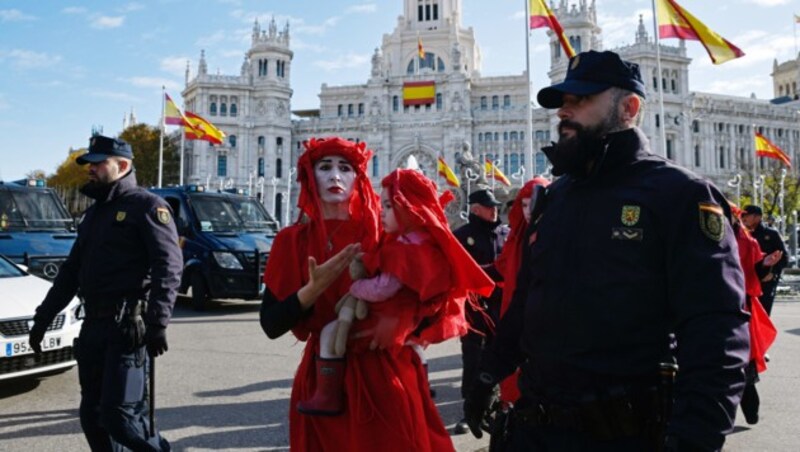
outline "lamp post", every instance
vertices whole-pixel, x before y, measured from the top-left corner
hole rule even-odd
[[[279,179],[273,176],[270,181],[270,183],[272,187],[272,193],[271,197],[272,199],[271,208],[271,212],[273,216],[276,220],[278,220],[276,216],[276,196],[277,186]]]
[[[286,194],[287,192],[286,201],[287,206],[286,211],[284,214],[284,225],[288,225],[290,220],[291,198],[291,194],[292,180],[294,175],[297,171],[296,167],[289,168],[287,183],[287,187]]]
[[[779,204],[780,226],[780,231],[783,236],[785,236],[786,229],[785,226],[784,204],[785,190],[785,180],[787,173],[786,168],[782,168],[781,173],[779,191],[778,200]]]
[[[761,174],[760,176],[759,174],[759,185],[760,189],[759,198],[759,206],[763,208],[764,202],[765,188],[765,175]]]
[[[524,186],[525,180],[525,167],[522,165],[520,165],[518,171],[512,174],[511,173],[511,178],[520,182],[520,187]]]
[[[740,173],[736,173],[732,179],[727,182],[728,186],[735,188],[735,201],[737,205],[740,204],[741,191],[741,187],[742,177]]]
[[[472,182],[479,179],[480,175],[473,172],[471,168],[467,168],[464,174],[467,184],[467,199],[465,203],[465,210],[460,213],[460,217],[464,220],[468,220],[469,212],[469,204],[468,199],[471,192],[471,186]]]

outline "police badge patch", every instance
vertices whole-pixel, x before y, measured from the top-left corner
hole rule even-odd
[[[711,203],[702,203],[698,203],[700,228],[703,234],[712,240],[719,242],[724,236],[724,216],[723,209],[718,205]]]
[[[122,211],[118,211],[115,218],[117,222],[123,222],[126,217],[126,212]]]
[[[156,210],[157,214],[157,217],[160,222],[164,224],[169,224],[171,220],[171,216],[169,210],[166,208],[162,207],[158,207]]]
[[[640,212],[641,210],[639,206],[627,205],[622,206],[621,221],[625,226],[631,227],[637,224],[640,218]]]

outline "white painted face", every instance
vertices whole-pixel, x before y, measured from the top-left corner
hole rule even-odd
[[[522,199],[521,203],[525,220],[528,223],[530,223],[531,215],[530,206],[531,208],[531,197],[527,197]]]
[[[380,216],[385,233],[396,233],[400,232],[400,226],[391,200],[389,197],[389,191],[387,188],[383,188],[381,194],[381,212]]]
[[[353,192],[355,178],[356,174],[352,165],[343,157],[337,155],[333,155],[319,159],[314,165],[314,172],[320,198],[323,203],[332,204],[339,204],[349,202]]]

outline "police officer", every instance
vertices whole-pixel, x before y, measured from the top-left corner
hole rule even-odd
[[[91,138],[88,152],[77,159],[77,164],[88,165],[89,181],[80,191],[96,201],[87,210],[78,228],[78,237],[44,301],[37,309],[29,340],[36,353],[41,353],[40,343],[49,324],[77,293],[83,301],[84,319],[75,351],[81,388],[80,421],[91,450],[96,451],[120,450],[122,446],[135,451],[164,451],[170,449],[168,442],[156,432],[149,431],[147,419],[146,372],[147,351],[152,358],[167,351],[166,328],[171,316],[182,272],[182,259],[172,213],[166,202],[137,185],[132,163],[132,146],[121,140],[98,135]]]
[[[767,313],[770,314],[774,301],[778,284],[783,270],[788,263],[787,249],[779,232],[775,229],[765,225],[762,221],[762,217],[763,213],[761,207],[754,205],[748,205],[743,210],[742,217],[742,223],[751,231],[751,235],[757,240],[762,250],[767,256],[775,251],[781,251],[782,256],[778,262],[769,268],[769,270],[761,280],[762,295],[759,299]]]
[[[454,235],[483,270],[495,281],[502,281],[502,276],[493,264],[501,252],[501,241],[496,231],[499,226],[498,208],[501,204],[490,189],[481,189],[471,192],[468,199],[470,207],[468,223],[455,230]],[[489,298],[481,297],[478,301],[482,310],[478,311],[468,304],[466,310],[466,316],[471,329],[467,334],[461,337],[462,359],[462,398],[469,393],[470,386],[477,376],[481,352],[492,338],[499,316],[502,293],[501,288],[496,288]],[[469,429],[464,418],[455,425],[455,432],[459,434],[467,433]]]
[[[559,142],[544,150],[558,179],[548,187],[544,205],[533,206],[532,246],[526,249],[510,309],[500,322],[495,339],[482,357],[479,376],[464,405],[472,432],[481,437],[480,425],[490,403],[493,386],[519,366],[521,397],[516,405],[506,450],[562,451],[721,450],[725,434],[731,431],[744,384],[744,369],[748,360],[748,317],[743,310],[744,284],[726,200],[712,184],[650,152],[647,138],[637,126],[646,90],[637,65],[623,60],[615,53],[588,51],[571,58],[565,81],[543,89],[537,95],[541,106],[557,109]],[[673,381],[672,353],[679,369]]]

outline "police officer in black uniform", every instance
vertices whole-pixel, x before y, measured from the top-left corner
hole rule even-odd
[[[493,386],[520,366],[520,399],[516,405],[505,450],[520,451],[708,451],[721,450],[725,434],[731,431],[744,384],[744,370],[749,358],[748,315],[743,311],[744,283],[726,200],[712,184],[650,152],[647,139],[637,125],[646,91],[637,65],[623,60],[616,53],[588,51],[571,58],[565,81],[540,90],[537,101],[546,108],[557,108],[559,142],[544,150],[558,179],[546,189],[545,205],[533,206],[533,244],[526,249],[513,300],[480,364],[481,372],[464,405],[471,431],[481,437],[480,425],[490,403]],[[671,354],[679,368],[674,379]]]
[[[471,192],[468,199],[470,207],[468,223],[455,230],[454,235],[473,258],[490,277],[497,282],[503,280],[494,263],[501,251],[501,247],[496,230],[501,223],[498,216],[498,208],[501,204],[490,189],[481,189]],[[462,397],[466,398],[472,383],[477,376],[481,353],[493,336],[499,316],[502,292],[497,286],[489,298],[480,297],[478,301],[482,310],[478,311],[468,304],[466,308],[466,317],[471,329],[467,334],[461,337],[462,357]],[[461,434],[469,432],[466,420],[462,419],[455,425],[455,432]]]
[[[165,201],[137,185],[132,164],[133,154],[129,144],[121,140],[97,135],[91,138],[88,152],[77,159],[77,164],[89,164],[89,181],[80,191],[96,201],[87,210],[78,228],[78,237],[44,301],[37,309],[29,340],[36,353],[41,353],[40,344],[48,325],[77,293],[82,300],[85,317],[75,351],[81,388],[80,421],[91,450],[96,451],[119,450],[123,447],[136,451],[170,451],[169,443],[156,432],[149,431],[147,419],[146,382],[147,355],[154,357],[167,351],[166,328],[172,314],[182,270],[182,258],[171,210]]]
[[[748,205],[743,209],[742,218],[742,223],[751,231],[751,235],[757,240],[762,251],[767,255],[775,251],[782,251],[782,257],[775,265],[771,266],[766,274],[761,280],[762,296],[758,299],[768,314],[771,314],[771,312],[778,284],[780,280],[782,272],[788,263],[788,253],[784,242],[779,232],[775,229],[765,225],[762,221],[762,217],[763,213],[761,207],[754,205]]]

